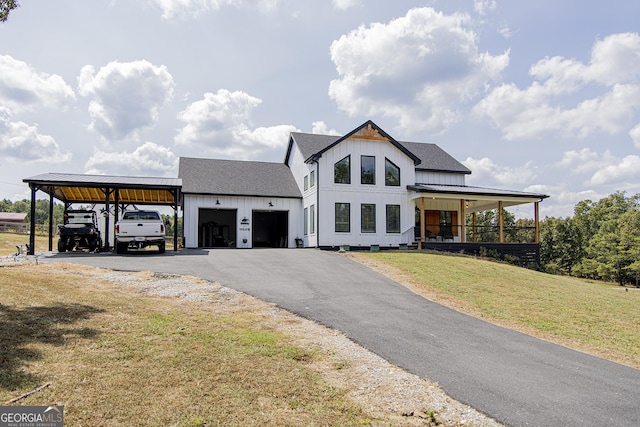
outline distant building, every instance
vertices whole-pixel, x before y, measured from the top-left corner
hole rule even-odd
[[[0,212],[0,232],[13,232],[28,233],[27,213]]]

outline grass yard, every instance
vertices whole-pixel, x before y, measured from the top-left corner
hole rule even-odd
[[[640,290],[605,283],[547,274],[500,263],[470,257],[421,252],[388,252],[354,254],[352,256],[394,278],[425,297],[456,309],[498,324],[634,367],[640,368]]]
[[[29,242],[29,234],[24,234],[10,233],[2,232],[0,235],[0,256],[6,256],[15,254],[17,250],[16,246],[22,245],[23,251],[26,251],[26,246]],[[36,247],[38,251],[48,250],[48,236],[42,235],[36,235]],[[54,236],[53,244],[55,250],[57,247],[57,237]]]
[[[307,367],[309,361],[323,355],[292,344],[287,336],[264,327],[262,318],[252,312],[237,310],[232,315],[218,311],[214,304],[181,303],[175,299],[143,295],[137,290],[107,282],[89,284],[76,269],[88,267],[70,266],[65,270],[49,265],[24,263],[0,267],[0,404],[47,383],[48,387],[14,404],[27,405],[64,404],[66,425],[233,426],[295,426],[366,425],[370,420],[361,407],[345,396],[345,391],[328,384],[315,372]]]

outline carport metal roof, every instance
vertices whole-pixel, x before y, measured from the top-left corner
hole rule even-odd
[[[174,218],[177,225],[177,213],[182,183],[180,178],[137,177],[123,176],[72,174],[62,173],[47,173],[23,179],[23,182],[28,183],[31,190],[31,217],[35,217],[35,200],[37,190],[43,191],[50,196],[50,217],[53,213],[53,198],[60,200],[68,206],[74,203],[114,204],[117,216],[118,205],[132,204],[145,205],[168,205],[174,207]],[[33,255],[35,251],[35,225],[32,220],[31,226],[29,254]],[[52,221],[49,221],[49,250],[52,250]],[[105,247],[109,248],[109,233],[105,233]],[[177,233],[174,233],[174,250],[177,250]],[[107,221],[106,229],[109,229]]]
[[[56,173],[47,173],[23,179],[30,187],[38,189],[67,204],[76,203],[105,203],[109,194],[108,202],[112,203],[116,202],[128,204],[175,205],[178,200],[182,184],[181,179],[175,178],[135,177],[125,176],[91,175]]]

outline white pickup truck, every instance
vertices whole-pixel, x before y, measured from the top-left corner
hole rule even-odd
[[[133,211],[125,211],[120,219],[115,226],[115,249],[118,254],[124,253],[128,250],[142,250],[149,246],[157,246],[160,253],[165,253],[165,225],[159,212],[151,210],[137,210]]]

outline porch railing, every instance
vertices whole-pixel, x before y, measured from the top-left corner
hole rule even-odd
[[[462,234],[462,225],[425,224],[425,231],[424,242],[460,242]],[[499,243],[500,239],[499,226],[465,226],[466,236],[465,241],[469,243]],[[535,226],[504,226],[504,243],[535,243]],[[419,242],[420,234],[420,226],[414,226],[414,233],[415,240]]]

